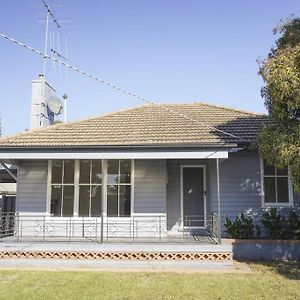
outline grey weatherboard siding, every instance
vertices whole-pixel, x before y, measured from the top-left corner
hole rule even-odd
[[[166,160],[135,160],[135,168],[134,175],[135,173],[134,186],[134,213],[147,213],[151,214],[162,213],[166,213],[166,207],[167,203],[166,180],[167,179],[166,172]]]
[[[19,212],[42,213],[46,212],[47,185],[48,161],[44,160],[31,160],[29,161],[22,161],[19,166],[18,169],[17,198],[16,201],[16,210]]]

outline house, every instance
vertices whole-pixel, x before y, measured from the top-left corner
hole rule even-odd
[[[265,165],[258,152],[253,146],[262,127],[269,120],[267,116],[203,103],[183,104],[146,105],[84,120],[46,127],[0,139],[0,160],[13,162],[18,168],[16,210],[18,214],[19,233],[29,236],[94,237],[134,238],[143,237],[161,238],[209,234],[220,242],[221,227],[227,214],[231,219],[244,211],[258,217],[266,207],[282,207],[288,209],[300,204],[300,198],[294,194],[288,170],[277,170],[271,166]]]

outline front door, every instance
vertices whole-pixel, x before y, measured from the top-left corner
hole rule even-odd
[[[182,204],[181,213],[182,211],[183,225],[186,227],[205,227],[206,223],[205,182],[205,166],[182,166],[181,170],[181,174]]]

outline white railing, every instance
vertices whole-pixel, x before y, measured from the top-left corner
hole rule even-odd
[[[56,217],[44,215],[23,215],[16,213],[9,213],[7,214],[0,214],[0,238],[4,238],[16,241],[71,241],[92,240],[100,243],[109,242],[142,242],[146,241],[165,242],[175,241],[182,242],[199,242],[205,240],[216,243],[219,241],[216,217],[216,213],[209,216],[187,216],[173,220],[178,224],[177,233],[171,237],[168,234],[168,223],[172,222],[165,215],[155,215],[124,217]]]

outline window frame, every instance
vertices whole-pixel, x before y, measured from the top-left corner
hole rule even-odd
[[[103,180],[104,174],[103,159],[98,159],[101,163],[101,175],[102,175],[101,179],[101,183],[93,183],[92,181],[92,177],[93,161],[97,159],[79,159],[77,165],[78,163],[78,183],[76,182],[78,186],[78,196],[76,195],[78,203],[78,211],[77,213],[79,217],[84,217],[88,218],[89,217],[101,217],[101,213],[103,202],[102,198],[103,196]],[[83,186],[88,186],[89,188],[89,206],[88,204],[89,209],[88,216],[80,216],[80,187]],[[92,187],[93,187],[96,186],[100,187],[100,192],[101,196],[100,203],[100,215],[98,216],[92,216],[91,210],[92,206],[92,196],[91,198],[92,191]],[[89,162],[89,183],[80,183],[80,161],[82,160],[88,160]],[[75,199],[75,195],[74,198],[74,203],[76,202]],[[72,216],[75,216],[74,212]]]
[[[120,219],[131,218],[134,214],[134,166],[135,160],[133,159],[128,159],[124,158],[126,159],[106,159],[105,162],[104,174],[105,180],[105,206],[106,210],[105,212],[107,217],[112,218],[122,218]],[[118,182],[117,184],[112,185],[117,186],[118,204],[118,215],[110,216],[108,214],[108,196],[107,198],[108,192],[107,194],[109,184],[108,179],[108,161],[110,160],[114,160],[118,161],[118,167],[119,171],[118,176],[120,176],[120,161],[123,160],[129,160],[131,165],[130,170],[131,171],[130,176],[130,183],[122,183]],[[130,214],[127,216],[120,216],[119,211],[120,191],[120,186],[130,186]]]
[[[75,203],[76,179],[76,171],[75,173],[76,167],[76,160],[72,159],[54,159],[57,160],[61,160],[62,162],[62,179],[60,183],[52,183],[52,175],[53,161],[55,160],[49,160],[48,167],[48,193],[47,197],[48,205],[47,203],[46,213],[54,217],[70,217],[74,216]],[[73,211],[72,216],[64,216],[63,214],[64,194],[64,188],[65,186],[69,186],[73,187]],[[60,215],[55,216],[51,211],[52,190],[52,186],[60,186],[62,187],[61,200],[61,206]],[[73,183],[64,183],[65,162],[67,160],[75,161],[74,162],[73,179]]]
[[[286,175],[265,175],[264,172],[264,161],[261,157],[260,159],[260,163],[261,185],[261,196],[262,206],[263,208],[274,207],[293,207],[294,205],[294,193],[290,175],[290,167],[288,167],[288,174]],[[274,179],[281,178],[286,178],[287,176],[288,182],[288,202],[265,202],[265,198],[264,183],[265,177],[276,178]],[[275,193],[276,199],[277,197],[277,191],[276,189]]]
[[[104,217],[115,218],[121,218],[123,219],[128,218],[132,218],[134,215],[134,193],[135,171],[135,159],[127,159],[131,161],[131,177],[130,184],[126,184],[131,187],[130,204],[130,216],[107,216],[107,188],[108,184],[107,179],[108,175],[107,171],[107,165],[108,159],[100,159],[102,162],[102,172],[101,194],[102,198],[101,201],[102,213]],[[74,159],[75,162],[74,167],[74,184],[65,184],[68,185],[74,185],[73,213],[73,217],[79,217],[79,188],[80,184],[79,181],[80,163],[80,159]],[[62,216],[52,216],[51,211],[51,199],[52,177],[52,165],[53,159],[48,159],[48,165],[47,188],[47,192],[46,215],[54,217],[64,217]],[[90,160],[97,160],[97,158],[90,158]],[[119,161],[123,159],[115,159]],[[86,216],[85,218],[91,218]],[[65,160],[64,158],[60,160]]]

